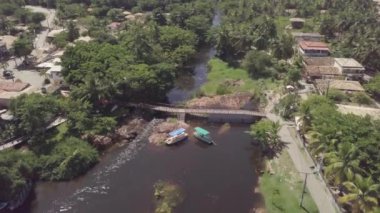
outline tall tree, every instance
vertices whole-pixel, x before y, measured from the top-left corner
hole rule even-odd
[[[261,146],[263,151],[267,152],[270,151],[274,151],[284,144],[283,143],[280,139],[278,135],[281,125],[277,122],[273,122],[269,120],[265,119],[251,125],[249,134],[253,137],[253,139],[258,141],[259,142]]]
[[[351,203],[353,204],[352,208],[352,212],[377,212],[379,209],[379,201],[378,201],[380,193],[380,184],[374,182],[370,177],[366,178],[362,178],[361,176],[357,176],[353,182],[347,181],[343,183],[344,188],[346,189],[348,193],[338,199],[340,203]]]
[[[69,21],[67,26],[68,32],[68,33],[67,37],[68,41],[72,42],[79,37],[79,29],[78,29],[73,21]]]

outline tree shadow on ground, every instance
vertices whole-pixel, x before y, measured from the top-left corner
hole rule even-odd
[[[268,149],[263,150],[263,154],[267,159],[271,160],[275,158],[278,158],[282,151],[286,148],[287,148],[289,143],[287,142],[280,142],[282,143],[278,143],[276,146],[268,148]]]

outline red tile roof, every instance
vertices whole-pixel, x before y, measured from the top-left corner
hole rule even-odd
[[[305,50],[324,50],[329,51],[329,48],[327,44],[323,42],[313,41],[300,41],[299,44],[300,47]]]

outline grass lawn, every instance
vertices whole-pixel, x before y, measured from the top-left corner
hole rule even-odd
[[[219,94],[220,87],[225,87],[226,89],[225,94],[239,92],[250,92],[253,94],[258,94],[260,91],[278,88],[281,83],[282,82],[270,79],[263,79],[255,80],[251,78],[246,70],[238,68],[229,67],[227,63],[219,59],[213,59],[209,61],[209,65],[208,81],[201,87],[201,91],[207,96],[211,96]]]
[[[260,192],[263,194],[267,211],[271,213],[284,212],[289,212],[293,213],[300,212],[318,212],[317,206],[315,204],[308,191],[305,194],[303,203],[304,209],[299,206],[303,185],[303,179],[297,171],[294,166],[292,161],[290,157],[285,150],[280,156],[280,157],[272,161],[272,166],[275,173],[276,174],[272,175],[266,173],[260,177]]]

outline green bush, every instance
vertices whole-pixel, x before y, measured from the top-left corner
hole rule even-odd
[[[63,32],[58,34],[57,33],[56,37],[53,38],[52,42],[56,47],[60,48],[64,48],[68,43],[68,34],[67,32]]]
[[[275,108],[276,112],[280,114],[283,118],[287,119],[291,119],[293,118],[295,113],[298,111],[300,104],[300,99],[298,95],[296,94],[289,94],[280,100],[278,104],[277,104]]]
[[[225,84],[221,84],[217,87],[216,94],[219,95],[223,95],[231,93],[231,92],[228,86],[224,85]]]
[[[356,92],[358,93],[354,93],[351,99],[352,101],[353,102],[364,105],[371,105],[373,102],[371,98],[366,94],[363,92]]]
[[[339,90],[334,89],[330,89],[327,96],[330,100],[337,102],[341,102],[346,101],[348,100],[348,96],[343,92]]]
[[[0,201],[8,201],[16,198],[19,193],[26,185],[29,179],[33,178],[37,164],[37,158],[31,151],[25,151],[21,152],[16,150],[9,149],[1,152],[0,157]]]
[[[41,162],[42,166],[41,171],[41,178],[48,180],[69,180],[78,176],[82,174],[86,171],[98,161],[98,152],[91,146],[86,142],[78,138],[71,137],[59,142],[56,146],[55,146],[50,154],[41,157]]]

